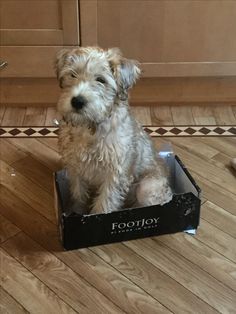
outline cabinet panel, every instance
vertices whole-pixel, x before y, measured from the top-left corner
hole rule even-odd
[[[1,17],[0,42],[0,58],[8,63],[6,67],[0,71],[0,77],[54,77],[53,62],[56,51],[60,50],[63,46],[73,46],[79,44],[79,11],[78,0],[0,0]]]
[[[56,52],[62,48],[57,46],[53,47],[49,46],[39,47],[11,47],[1,46],[1,60],[7,60],[8,64],[7,67],[0,72],[0,77],[54,77],[55,75],[53,67],[53,61],[55,57]]]
[[[1,45],[10,46],[15,46],[17,45],[24,46],[59,45],[79,45],[79,25],[78,2],[77,0],[33,0],[0,0],[0,18],[1,16],[0,31]]]
[[[55,45],[63,45],[63,34],[62,30],[0,30],[1,42],[1,46],[29,46],[48,45],[46,46]]]
[[[236,50],[236,39],[234,39],[236,28],[236,1],[170,1],[138,1],[134,0],[120,1],[103,1],[98,1],[97,11],[98,19],[97,25],[98,33],[98,41],[102,46],[117,45],[124,49],[128,55],[138,59],[143,62],[184,62],[219,61],[231,61],[235,60]]]
[[[60,1],[56,0],[0,0],[0,12],[1,28],[6,29],[57,29],[62,27],[61,19],[60,14]]]
[[[236,27],[236,0],[213,0],[209,1],[195,0],[158,0],[128,0],[124,1],[112,0],[87,1],[81,0],[81,35],[82,45],[98,44],[103,47],[119,46],[127,57],[137,59],[141,62],[146,76],[213,76],[236,75],[236,39],[235,35]]]

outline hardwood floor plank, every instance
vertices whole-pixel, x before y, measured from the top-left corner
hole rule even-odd
[[[204,178],[195,172],[192,172],[193,177],[202,189],[202,195],[207,199],[220,207],[225,208],[223,209],[234,215],[236,215],[236,205],[235,207],[236,201],[236,195],[226,190],[222,190],[221,185],[218,185],[210,181],[206,178]]]
[[[197,266],[187,260],[179,254],[165,246],[164,244],[150,238],[127,242],[124,244],[156,267],[168,275],[207,303],[218,311],[223,313],[228,312],[233,312],[235,308],[235,301],[236,293],[232,290],[221,283]]]
[[[23,200],[37,211],[42,215],[55,224],[55,220],[54,201],[53,194],[50,194],[44,190],[39,186],[15,169],[13,174],[12,172],[12,168],[4,162],[0,161],[2,185],[10,190],[12,194],[16,195]]]
[[[0,286],[0,313],[5,314],[23,314],[30,313],[20,304],[11,296],[2,288]]]
[[[229,260],[206,245],[198,240],[196,236],[191,236],[185,233],[179,233],[171,235],[165,235],[155,238],[155,240],[164,244],[173,250],[178,254],[180,254],[185,258],[202,269],[221,282],[236,292],[236,264]]]
[[[213,138],[213,137],[206,138],[208,139],[199,138],[199,140],[206,143],[210,146],[216,149],[220,152],[227,155],[232,158],[234,158],[236,154],[236,137],[229,138],[229,139],[222,137]]]
[[[50,126],[54,125],[53,122],[54,119],[60,120],[61,118],[58,112],[57,111],[56,106],[52,107],[48,107],[47,109],[45,123],[44,125],[46,126]]]
[[[27,155],[28,154],[24,152],[13,145],[5,139],[0,139],[0,160],[7,162],[10,165],[16,161],[20,160],[26,157]]]
[[[216,251],[235,263],[236,263],[236,249],[235,240],[233,237],[217,228],[208,222],[201,218],[200,227],[197,234],[197,239],[204,243]]]
[[[49,221],[45,220],[42,216],[35,214],[33,210],[29,206],[19,199],[15,197],[11,198],[11,200],[7,201],[9,198],[9,191],[3,187],[0,199],[1,204],[0,211],[7,216],[10,220],[15,222],[23,230],[30,236],[46,248],[55,251],[60,251],[62,250],[61,246],[58,242],[58,234],[56,228]],[[74,290],[78,298],[78,291],[86,289],[84,287],[80,288],[77,286]],[[34,245],[31,243],[28,251],[31,256]],[[45,251],[42,247],[38,252]],[[8,241],[3,244],[8,245]],[[94,291],[90,294],[94,296]],[[53,273],[52,269],[49,271]],[[72,297],[75,298],[75,295]],[[58,277],[61,278],[61,276]]]
[[[216,155],[212,157],[212,160],[216,166],[222,169],[224,169],[224,170],[232,173],[231,163],[231,159],[233,159],[227,155],[223,153],[220,153],[216,154]]]
[[[5,241],[15,235],[20,232],[20,229],[16,226],[10,222],[10,221],[0,214],[0,243],[4,242]]]
[[[208,162],[202,158],[194,154],[189,152],[182,148],[178,144],[178,138],[171,138],[170,141],[173,145],[174,151],[181,159],[191,172],[192,171],[198,174],[212,182],[222,187],[223,190],[226,190],[236,195],[235,184],[235,176],[231,173],[223,170]],[[162,140],[164,139],[159,139],[159,142],[166,142]]]
[[[0,214],[6,218],[20,229],[22,230],[33,239],[39,243],[45,248],[51,251],[61,251],[62,247],[59,241],[58,231],[57,226],[52,223],[37,212],[29,205],[19,198],[9,190],[3,186],[1,186],[0,193]]]
[[[198,156],[214,166],[218,167],[223,170],[230,174],[232,174],[230,163],[231,162],[231,158],[227,155],[220,152],[215,148],[210,146],[208,143],[208,139],[203,140],[202,138],[194,138],[194,139],[190,137],[185,138],[183,137],[179,137],[178,139],[174,139],[175,143],[177,143],[178,147],[180,147],[186,151],[196,156]],[[224,139],[221,140],[224,141]],[[235,144],[236,146],[236,141]]]
[[[46,116],[47,110],[47,108],[37,107],[27,107],[26,110],[23,123],[24,126],[41,126],[45,125]]]
[[[54,191],[53,186],[53,171],[48,168],[40,162],[34,158],[30,156],[28,156],[10,165],[15,169],[15,170],[39,186],[52,196],[53,196]]]
[[[0,106],[0,125],[2,125],[2,121],[5,113],[6,107],[1,105]]]
[[[43,144],[44,145],[45,145],[56,152],[58,152],[58,138],[38,138],[35,140]]]
[[[217,124],[234,125],[236,124],[235,110],[236,112],[235,106],[226,104],[220,105],[190,105],[192,104],[171,106],[167,104],[165,105],[159,105],[150,107],[146,106],[131,106],[131,110],[137,118],[142,124],[153,125],[161,125],[182,124],[188,124],[213,125]],[[17,125],[21,126],[26,125],[41,125],[52,126],[55,118],[59,120],[61,119],[60,115],[57,113],[56,106],[50,107],[41,107],[37,106],[27,107],[8,107],[0,106],[0,123],[5,126],[10,125]]]
[[[233,152],[235,157],[235,153],[236,139],[236,134],[235,136],[227,138],[225,138],[225,143],[226,141],[227,145],[231,145],[233,148]]]
[[[190,137],[186,138],[182,137],[177,138],[179,139],[169,139],[172,141],[177,145],[188,152],[200,157],[203,158],[208,161],[220,152],[215,148],[212,147],[208,145],[207,140],[202,142],[200,138],[194,138],[194,139]]]
[[[139,256],[135,254],[127,247],[121,244],[114,244],[110,245],[91,248],[95,253],[132,281],[158,300],[170,310],[175,313],[191,312],[193,308],[201,309],[201,312],[211,313],[215,312],[210,306],[201,300],[181,285],[167,275]]]
[[[2,125],[5,126],[22,126],[23,124],[25,114],[26,110],[26,107],[6,107],[5,113],[2,120]]]
[[[4,244],[5,249],[51,289],[62,299],[69,304],[80,313],[123,313],[122,309],[123,305],[120,304],[121,309],[113,304],[107,297],[107,295],[102,294],[81,277],[81,276],[73,271],[65,264],[52,254],[46,251],[35,242],[23,234],[22,234]],[[138,302],[143,305],[145,309],[151,313],[154,313],[154,310],[160,310],[160,313],[168,313],[168,311],[152,298],[147,295],[146,299],[141,293],[137,294],[132,290],[126,292],[132,296],[133,292],[136,296],[136,302]],[[136,314],[138,309],[139,312],[139,303],[138,304],[136,309],[131,312]],[[68,251],[64,254],[70,254]],[[78,268],[79,266],[79,259],[78,262]]]
[[[75,313],[71,308],[60,299],[45,285],[39,280],[30,272],[12,257],[4,250],[0,248],[1,266],[1,282],[2,286],[9,294],[14,295],[14,298],[27,310],[31,313],[39,313],[39,308],[42,313]]]
[[[53,251],[55,255],[73,269],[87,280],[90,278],[89,283],[96,284],[98,288],[105,289],[104,294],[108,296],[113,300],[122,299],[121,303],[128,307],[131,313],[137,313],[137,306],[139,309],[144,308],[151,310],[154,306],[160,309],[160,313],[165,312],[165,313],[169,312],[155,300],[152,299],[137,287],[130,284],[132,283],[127,284],[127,280],[123,277],[121,281],[121,276],[114,271],[111,273],[101,261],[97,261],[93,269],[95,271],[89,273],[90,267],[83,268],[83,262],[81,265],[81,259],[74,257],[79,255],[79,252],[64,252],[58,241],[58,235],[56,227],[39,215],[35,215],[33,210],[22,201],[15,197],[9,201],[8,200],[10,194],[7,189],[3,188],[2,192],[5,197],[0,197],[0,212],[4,213],[7,218],[15,223],[31,238],[48,250]],[[97,278],[98,274],[94,273],[98,267],[104,268],[104,272]],[[109,282],[102,288],[101,287],[104,282],[104,276]],[[31,256],[34,246],[32,246],[31,250],[26,250]],[[114,280],[114,286],[111,288],[111,279]],[[117,295],[119,291],[122,288],[123,298],[121,294]],[[89,261],[93,266],[94,259]],[[40,258],[34,261],[40,263]],[[45,252],[45,248],[38,251]],[[138,297],[140,304],[136,302]],[[119,290],[114,290],[115,286]],[[20,245],[17,246],[19,249]]]
[[[177,125],[194,125],[195,123],[195,121],[194,121],[191,109],[191,106],[185,105],[180,105],[176,106],[171,106],[171,110],[174,124]]]
[[[172,112],[171,111],[170,106],[166,105],[160,105],[156,106],[150,107],[151,125],[156,125],[160,126],[165,125],[173,125],[174,123],[172,116]]]
[[[196,105],[191,107],[193,118],[194,120],[196,125],[216,125],[216,121],[215,116],[213,111],[212,106],[202,105],[196,106]]]
[[[50,170],[55,171],[61,168],[60,159],[60,157],[57,152],[45,145],[35,139],[31,138],[26,138],[18,139],[12,138],[14,139],[7,139],[8,142],[14,145],[25,152],[30,154],[34,159],[38,160],[48,167]]]
[[[202,207],[201,212],[201,217],[205,220],[213,225],[222,231],[230,235],[234,238],[236,239],[236,215],[234,215],[220,207],[209,201],[206,201]]]
[[[116,304],[120,306],[126,313],[141,313],[157,311],[163,312],[164,308],[160,305],[159,300],[154,300],[146,291],[143,286],[139,287],[122,274],[105,262],[88,248],[69,252],[56,252],[55,255],[62,261],[77,273],[81,275],[84,279],[92,284],[98,290]]]
[[[217,124],[222,125],[236,125],[236,117],[235,117],[231,106],[227,106],[219,105],[217,106],[213,106],[213,111],[215,118]]]
[[[132,106],[134,107],[130,107],[130,109],[133,114],[138,121],[143,125],[150,125],[152,124],[150,111],[150,107],[146,106],[147,107],[141,106]]]

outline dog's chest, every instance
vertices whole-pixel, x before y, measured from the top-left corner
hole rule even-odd
[[[124,150],[128,148],[124,140],[123,141],[115,134],[109,134],[109,136],[97,136],[97,134],[92,134],[90,130],[76,127],[77,128],[66,127],[66,126],[60,129],[59,138],[59,144],[60,150],[64,164],[68,166],[71,166],[84,177],[88,177],[88,179],[92,177],[104,177],[104,174],[108,171],[119,171],[121,164],[123,164],[125,160]]]

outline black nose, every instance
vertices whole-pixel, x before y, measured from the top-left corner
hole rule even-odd
[[[86,104],[86,99],[82,96],[76,96],[78,97],[73,97],[71,100],[71,104],[73,108],[78,109],[82,109]]]

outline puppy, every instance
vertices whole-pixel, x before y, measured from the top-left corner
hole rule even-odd
[[[59,136],[59,148],[64,165],[67,169],[71,194],[77,204],[77,210],[82,207],[84,214],[90,206],[90,214],[108,213],[114,211],[121,210],[126,200],[130,206],[146,206],[156,204],[163,204],[170,201],[172,197],[172,192],[168,182],[165,168],[160,160],[158,160],[156,151],[150,138],[131,114],[128,103],[128,91],[133,86],[140,75],[140,70],[136,61],[125,59],[118,48],[104,50],[94,47],[78,48],[71,50],[63,50],[58,53],[56,59],[56,72],[62,91],[58,104],[58,110],[63,118],[60,125]]]

